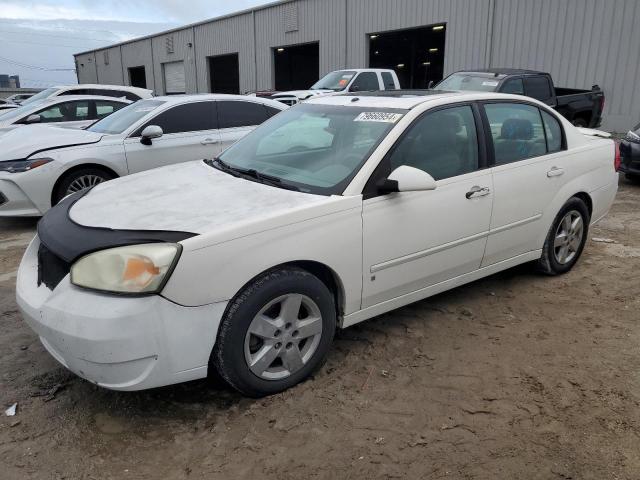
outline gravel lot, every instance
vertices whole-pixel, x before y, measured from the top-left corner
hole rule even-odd
[[[592,231],[583,258],[569,275],[552,278],[537,276],[526,265],[390,313],[340,333],[327,364],[315,378],[286,393],[257,401],[242,398],[214,380],[138,393],[106,392],[68,373],[54,362],[19,316],[14,299],[15,271],[36,224],[31,220],[0,220],[0,401],[4,408],[18,401],[16,417],[0,416],[0,476],[4,479],[232,479],[253,477],[291,479],[405,478],[640,479],[640,187],[623,181],[613,212]],[[612,239],[615,243],[594,242],[592,237]]]

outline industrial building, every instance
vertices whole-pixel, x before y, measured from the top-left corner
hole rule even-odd
[[[396,69],[404,88],[423,88],[432,80],[438,80],[455,70],[494,67],[517,67],[551,72],[557,86],[588,89],[595,84],[600,85],[606,93],[605,128],[624,132],[640,121],[640,90],[636,86],[640,73],[640,58],[636,49],[640,42],[640,2],[633,0],[286,0],[75,55],[78,81],[82,83],[124,84],[149,88],[160,94],[207,92],[242,93],[260,90],[307,88],[328,71],[346,68],[383,67]]]

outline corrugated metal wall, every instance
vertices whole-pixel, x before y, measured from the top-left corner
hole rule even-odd
[[[618,131],[624,131],[640,121],[640,93],[635,80],[640,77],[640,61],[637,49],[640,44],[640,0],[299,0],[284,2],[163,34],[121,46],[124,65],[118,61],[118,47],[109,49],[109,65],[105,65],[101,50],[76,56],[79,82],[128,83],[127,67],[147,65],[147,83],[159,93],[163,93],[162,62],[184,60],[188,92],[209,92],[208,56],[232,53],[239,54],[241,91],[273,88],[273,48],[311,42],[320,42],[319,68],[321,75],[335,69],[350,67],[366,67],[368,63],[368,34],[446,22],[445,74],[460,69],[492,66],[528,68],[549,71],[559,86],[587,88],[596,83],[604,89],[607,97],[605,127]],[[174,53],[167,53],[166,38],[173,37]]]
[[[209,68],[208,57],[234,53],[238,53],[240,76],[240,92],[252,91],[255,87],[256,74],[255,63],[255,46],[253,22],[253,14],[249,13],[200,25],[194,26],[197,58],[197,69],[198,73],[197,84],[197,92],[210,92]]]
[[[122,69],[122,61],[119,46],[95,51],[95,58],[97,69],[97,76],[100,80],[100,83],[122,85],[124,81]]]
[[[588,89],[594,84],[600,85],[605,92],[606,99],[605,116],[605,127],[617,131],[625,131],[640,121],[640,89],[636,88],[640,75],[640,1],[633,0],[496,0],[491,66],[509,66],[544,70],[550,72],[557,86]]]
[[[123,45],[121,46],[122,56],[124,81],[126,85],[130,85],[130,81],[128,69],[132,67],[137,67],[144,66],[147,85],[150,90],[156,90],[153,67],[152,44],[151,38]]]

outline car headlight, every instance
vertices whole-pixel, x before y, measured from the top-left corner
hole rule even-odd
[[[182,247],[178,244],[164,243],[147,244],[119,247],[100,251],[86,255],[73,264],[71,268],[71,282],[75,285],[86,288],[113,293],[136,294],[147,294],[158,293],[164,286],[175,266],[180,255]]]
[[[23,172],[29,171],[53,161],[53,159],[49,158],[34,158],[36,159],[14,160],[8,161],[4,161],[0,162],[0,172],[18,173]]]

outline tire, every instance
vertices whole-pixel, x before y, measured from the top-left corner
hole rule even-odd
[[[563,274],[571,270],[582,254],[588,235],[590,216],[588,209],[584,201],[574,196],[561,209],[554,220],[545,241],[541,258],[537,261],[537,267],[540,272],[549,275],[558,275]],[[574,222],[580,216],[581,232],[579,236],[573,234],[562,236],[563,232],[574,231]],[[571,218],[567,225],[567,218]],[[571,228],[566,227],[570,224]]]
[[[228,306],[218,331],[217,341],[212,352],[209,364],[210,370],[215,369],[228,384],[246,396],[257,398],[283,391],[301,382],[322,366],[328,354],[336,328],[336,309],[334,296],[323,282],[307,271],[294,267],[289,267],[267,272],[259,277],[234,298]]]
[[[573,125],[578,128],[588,128],[588,124],[586,120],[582,118],[574,118],[574,120],[572,122]]]
[[[72,171],[63,176],[58,183],[54,191],[52,199],[52,206],[57,204],[64,198],[70,194],[85,190],[105,181],[113,179],[114,175],[102,169],[88,167]],[[78,188],[84,184],[87,188]]]

